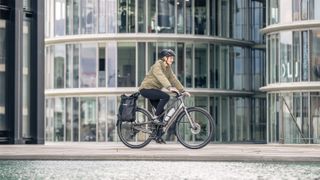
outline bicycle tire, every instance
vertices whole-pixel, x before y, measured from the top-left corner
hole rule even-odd
[[[118,135],[120,139],[127,147],[136,149],[141,148],[142,148],[148,144],[149,144],[152,139],[150,136],[153,130],[152,128],[151,118],[152,118],[150,113],[146,110],[138,107],[136,110],[136,117],[135,121],[131,122],[128,122],[118,121],[117,128]]]
[[[178,116],[176,122],[175,127],[176,125],[176,135],[179,142],[184,146],[191,149],[198,149],[202,148],[208,144],[211,141],[215,127],[215,125],[212,116],[205,110],[199,107],[188,107],[187,111],[191,117],[192,118],[193,118],[195,122],[199,124],[201,128],[197,130],[199,130],[199,132],[192,132],[191,129],[191,124],[190,124],[185,111],[181,111]]]

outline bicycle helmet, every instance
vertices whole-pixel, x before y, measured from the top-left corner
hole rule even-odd
[[[160,59],[166,56],[174,56],[175,58],[176,55],[174,51],[170,49],[162,49],[159,54],[159,57]]]

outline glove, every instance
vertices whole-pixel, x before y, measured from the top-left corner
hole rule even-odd
[[[182,94],[188,97],[190,97],[192,95],[188,92],[186,91],[185,90]]]

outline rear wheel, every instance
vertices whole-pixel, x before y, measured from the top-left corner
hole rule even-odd
[[[186,109],[191,119],[192,118],[193,119],[195,123],[195,127],[193,128],[190,123],[187,115],[185,111],[182,111],[178,117],[176,123],[176,134],[179,142],[186,147],[192,149],[198,149],[203,147],[207,145],[210,141],[212,137],[214,128],[214,123],[213,119],[209,113],[205,110],[201,108],[197,107],[191,107]]]
[[[151,122],[151,118],[152,118],[149,112],[144,109],[140,108],[137,108],[136,113],[136,120],[133,122],[123,122],[119,121],[117,127],[118,135],[121,141],[127,146],[131,148],[141,148],[149,144],[152,139],[150,136],[152,134],[154,126],[153,126]]]

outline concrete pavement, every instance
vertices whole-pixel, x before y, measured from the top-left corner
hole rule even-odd
[[[141,149],[129,149],[121,143],[85,143],[51,143],[43,145],[0,145],[0,160],[147,160],[180,161],[247,161],[259,162],[263,161],[308,162],[320,162],[320,145],[290,145],[268,144],[210,144],[201,149],[195,150],[188,149],[179,144],[158,144],[152,143]]]

